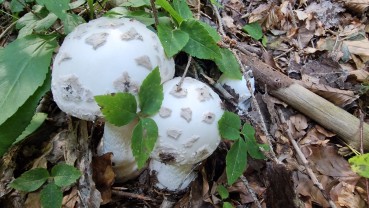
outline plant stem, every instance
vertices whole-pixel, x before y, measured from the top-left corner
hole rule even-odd
[[[154,0],[150,0],[151,7],[152,9],[153,15],[155,22],[155,23],[156,28],[159,23],[158,14],[158,13],[157,9],[156,9]]]

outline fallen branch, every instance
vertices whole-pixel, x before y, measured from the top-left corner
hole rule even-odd
[[[275,69],[264,63],[258,58],[259,57],[242,55],[242,59],[243,63],[252,68],[255,80],[259,85],[261,87],[267,87],[269,93],[285,102],[294,108],[312,119],[327,129],[335,133],[346,143],[350,146],[356,149],[360,149],[360,120],[351,114],[328,101],[298,84],[291,79]],[[369,150],[369,125],[365,123],[363,125],[363,146],[365,150]]]

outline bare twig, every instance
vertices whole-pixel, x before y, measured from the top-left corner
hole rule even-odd
[[[158,12],[156,8],[154,0],[150,0],[151,7],[152,9],[153,15],[155,22],[155,26],[157,27],[159,23],[158,16]]]
[[[251,186],[250,186],[246,177],[242,175],[241,174],[240,179],[241,179],[243,183],[246,187],[251,195],[255,203],[258,208],[262,208],[261,204],[256,195],[254,191]]]
[[[181,89],[181,87],[185,78],[189,68],[191,64],[192,58],[192,56],[189,56],[188,59],[188,61],[183,74],[178,84],[177,85],[177,89],[175,90],[180,91]]]
[[[112,189],[112,194],[122,197],[127,198],[131,198],[140,200],[145,201],[155,201],[155,200],[149,197],[138,194],[122,191],[121,190],[117,190],[113,188]]]
[[[218,23],[218,29],[222,36],[226,36],[226,33],[225,33],[223,25],[221,16],[220,15],[217,7],[213,4],[212,5],[213,9],[216,17],[217,17]]]
[[[284,131],[290,141],[296,152],[299,159],[303,164],[307,173],[315,186],[319,189],[324,197],[328,202],[331,207],[332,208],[336,208],[336,206],[324,189],[323,185],[321,184],[312,170],[309,165],[309,163],[304,155],[301,150],[299,146],[295,140],[294,140],[292,135],[289,130],[290,129],[284,129]],[[289,127],[284,116],[282,111],[279,109],[277,110],[281,121],[284,124],[285,128],[289,128]]]
[[[17,22],[18,21],[15,21],[9,25],[0,35],[0,40],[14,27]]]

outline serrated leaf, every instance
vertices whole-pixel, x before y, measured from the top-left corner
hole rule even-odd
[[[135,127],[133,131],[132,138],[132,143],[131,145],[133,154],[136,160],[139,169],[143,167],[150,156],[151,153],[155,145],[156,141],[158,137],[158,128],[155,122],[155,121],[150,118],[144,118],[139,121],[139,122]]]
[[[240,66],[234,55],[229,49],[225,48],[220,48],[221,57],[220,59],[216,59],[214,60],[218,67],[220,71],[224,73],[225,75],[226,76],[232,79],[236,79],[240,80],[242,79],[242,75],[241,71]]]
[[[42,86],[38,88],[34,94],[18,109],[16,113],[2,124],[0,126],[0,156],[2,156],[13,143],[19,135],[23,132],[30,122],[35,112],[35,109],[42,96],[48,91],[50,90],[51,80],[50,76],[50,71],[49,71],[44,82]],[[14,128],[15,125],[18,128]]]
[[[141,113],[145,115],[152,115],[159,111],[160,108],[164,97],[163,92],[163,86],[161,83],[161,79],[159,69],[157,66],[143,81],[138,94]]]
[[[255,131],[253,127],[249,124],[244,124],[244,125],[241,132],[244,135],[247,148],[247,152],[249,153],[252,158],[257,159],[265,159],[265,157],[263,153],[259,148],[261,145],[257,143],[257,142],[254,135],[255,135]]]
[[[223,202],[223,208],[234,208],[234,207],[231,203],[227,202]]]
[[[359,155],[352,157],[349,159],[349,163],[351,167],[352,170],[357,173],[361,176],[367,178],[369,178],[369,153],[364,154],[360,155]]]
[[[137,113],[137,105],[136,98],[132,94],[126,93],[114,93],[116,94],[95,96],[95,100],[100,107],[101,111],[105,118],[108,122],[117,126],[122,126],[127,124],[131,122],[137,116],[136,111]]]
[[[222,116],[220,120],[218,121],[218,125],[219,131],[222,137],[226,139],[234,140],[238,140],[240,137],[240,133],[241,121],[238,115],[234,114],[234,113],[226,111]]]
[[[22,133],[15,141],[13,144],[13,145],[21,141],[36,130],[42,125],[47,117],[47,114],[45,113],[36,113],[32,118],[29,125],[26,128]]]
[[[204,27],[215,42],[217,42],[221,40],[221,38],[216,29],[211,26],[208,24],[204,22],[200,21],[198,22]]]
[[[209,34],[202,24],[198,21],[197,20],[189,19],[190,20],[183,21],[180,26],[180,30],[184,31],[184,32],[188,33],[189,37],[189,40],[183,49],[183,51],[184,51],[192,56],[202,59],[210,59],[212,60],[221,58],[221,56],[219,48],[217,44]]]
[[[263,36],[263,34],[262,29],[259,23],[257,22],[253,22],[251,23],[250,23],[244,26],[243,29],[246,32],[254,39],[256,40],[260,40]]]
[[[241,139],[239,139],[233,144],[231,148],[228,152],[226,158],[226,167],[227,181],[229,185],[231,185],[242,175],[246,168],[247,164],[247,156],[246,143]]]
[[[0,107],[1,111],[0,118],[0,124],[2,124],[17,111],[19,107],[23,105],[28,98],[43,84],[49,69],[52,53],[57,45],[54,36],[46,36],[30,35],[16,40],[0,51]]]
[[[63,193],[62,192],[58,186],[53,183],[49,183],[41,190],[40,195],[40,199],[42,207],[43,208],[61,208],[62,206]]]
[[[192,13],[188,5],[186,0],[173,0],[173,4],[172,2],[174,8],[179,14],[183,19],[188,19],[193,17]]]
[[[179,25],[183,20],[183,18],[179,15],[177,11],[176,12],[172,6],[171,6],[167,0],[156,0],[155,3],[160,6],[170,14]]]
[[[76,182],[77,179],[81,176],[81,172],[73,166],[62,163],[55,165],[51,170],[51,176],[54,177],[54,181],[57,186],[61,187],[65,187],[70,185]]]
[[[217,191],[219,194],[222,200],[224,200],[228,198],[229,197],[229,193],[227,189],[227,188],[222,185],[218,185],[217,187]]]
[[[10,183],[10,187],[14,188],[20,191],[29,192],[35,191],[36,190],[42,186],[46,181],[48,179],[49,175],[48,171],[44,168],[36,168],[25,172],[19,177]]]
[[[158,36],[161,42],[165,52],[168,57],[171,57],[179,52],[187,43],[189,39],[189,35],[185,32],[182,31],[178,29],[173,29],[168,26],[161,23],[157,26],[158,34]]]

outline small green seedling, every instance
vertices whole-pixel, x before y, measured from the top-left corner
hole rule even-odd
[[[264,47],[267,43],[267,39],[265,35],[263,35],[263,32],[261,27],[259,23],[255,22],[251,22],[253,23],[246,24],[243,28],[243,30],[249,34],[252,38],[259,41],[260,39]]]
[[[25,172],[19,177],[10,183],[10,187],[25,192],[32,192],[37,190],[41,188],[40,194],[40,198],[41,204],[43,208],[61,208],[62,204],[63,193],[61,189],[69,186],[76,182],[76,181],[81,175],[80,171],[74,167],[63,163],[54,166],[49,174],[48,169],[42,168],[35,168]]]
[[[133,130],[132,139],[132,144],[131,146],[133,154],[137,162],[138,168],[143,168],[155,145],[158,135],[158,128],[154,120],[149,117],[157,113],[159,110],[164,97],[163,92],[163,87],[161,83],[160,73],[158,68],[155,68],[145,79],[142,84],[138,94],[138,98],[139,106],[137,103],[135,96],[129,93],[116,93],[108,95],[95,96],[95,100],[101,108],[101,110],[106,120],[110,123],[117,126],[124,126],[137,118],[140,120]],[[139,108],[140,112],[137,112]]]
[[[225,112],[222,117],[219,121],[219,130],[222,137],[229,140],[233,140],[234,143],[228,152],[226,158],[226,171],[228,183],[230,185],[234,183],[243,173],[247,166],[247,157],[249,154],[252,158],[259,159],[265,159],[263,152],[259,149],[261,148],[266,151],[270,150],[268,146],[264,144],[258,144],[254,136],[255,132],[254,128],[248,124],[244,124],[241,130],[241,121],[239,117],[235,114],[231,112]]]
[[[369,153],[367,153],[365,154],[357,155],[349,159],[349,163],[351,167],[352,170],[357,173],[361,176],[367,178],[369,178]]]
[[[223,208],[233,208],[233,206],[230,202],[224,201],[227,200],[229,197],[229,193],[226,187],[222,185],[218,185],[217,187],[217,191],[223,202]]]

